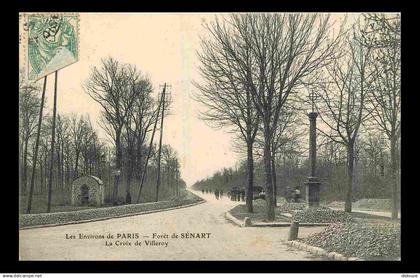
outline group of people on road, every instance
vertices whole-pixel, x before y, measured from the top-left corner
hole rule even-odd
[[[214,193],[217,200],[218,199],[220,198],[223,197],[223,190],[216,189]]]
[[[231,200],[232,201],[245,201],[245,189],[240,189],[237,187],[233,187],[229,193],[228,193]]]
[[[299,202],[299,201],[301,197],[301,193],[298,185],[292,189],[291,187],[287,187],[286,190],[285,195],[287,203],[288,202]],[[227,197],[232,201],[245,201],[245,189],[241,189],[238,187],[234,187],[229,191],[227,193]],[[224,196],[224,193],[222,189],[218,189],[214,190],[214,192],[210,189],[202,189],[202,194],[214,193],[216,199],[218,200]]]
[[[207,193],[206,194],[210,193],[211,195],[212,191],[211,189],[202,189],[202,194],[203,194]]]
[[[214,194],[216,199],[218,199],[222,198],[224,193],[223,190],[219,189],[215,189],[217,190],[214,190]],[[206,194],[210,193],[211,195],[212,191],[211,189],[202,189],[202,194]]]
[[[245,201],[245,189],[239,189],[238,187],[234,187],[229,191],[227,193],[227,197],[230,198],[231,201]],[[218,200],[224,196],[224,193],[222,189],[215,189],[214,192],[210,189],[201,189],[202,195],[211,193],[210,194],[214,193],[216,199]]]
[[[287,202],[299,202],[301,197],[301,193],[298,185],[293,188],[289,187],[287,187],[285,193],[285,197]],[[232,201],[245,201],[245,189],[234,186],[231,190],[227,192],[227,197]],[[224,196],[224,193],[222,189],[215,189],[214,192],[210,189],[202,189],[202,194],[214,193],[216,199],[218,200]]]

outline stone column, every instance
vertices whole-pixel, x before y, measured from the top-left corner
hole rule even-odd
[[[309,150],[309,163],[310,171],[308,179],[308,182],[305,183],[306,187],[306,202],[309,207],[314,207],[319,206],[319,194],[320,184],[316,175],[316,119],[318,114],[315,112],[309,112],[308,115],[310,122]]]

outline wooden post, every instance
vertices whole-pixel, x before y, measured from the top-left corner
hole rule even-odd
[[[51,206],[52,188],[52,184],[54,160],[54,156],[55,138],[55,129],[56,119],[57,93],[57,89],[58,71],[55,71],[55,75],[54,94],[53,115],[52,122],[52,130],[51,151],[51,158],[49,174],[48,187],[48,195],[47,208],[47,212],[48,214],[51,210]]]
[[[163,124],[165,108],[165,103],[166,99],[165,98],[166,84],[165,82],[162,94],[162,111],[160,129],[160,136],[159,145],[158,156],[157,175],[156,195],[155,201],[158,202],[159,193],[159,189],[161,182],[161,173],[160,169],[161,163],[161,150],[162,144],[163,128]]]
[[[45,97],[46,86],[47,80],[47,76],[45,76],[44,79],[43,90],[42,92],[41,103],[38,122],[37,133],[36,137],[34,154],[33,161],[32,174],[31,179],[30,190],[28,198],[28,203],[26,213],[30,214],[31,210],[33,192],[34,188],[35,178],[36,165],[38,157],[39,142],[41,129],[42,120],[44,103]],[[42,178],[41,180],[41,186],[42,184]],[[42,173],[42,168],[41,171]]]
[[[289,232],[288,241],[296,240],[298,238],[299,222],[295,221],[292,221],[291,223]]]
[[[155,121],[149,146],[148,154],[146,158],[145,165],[142,175],[141,180],[140,186],[137,198],[136,203],[139,203],[144,181],[147,171],[148,162],[151,154],[152,146],[155,133],[158,120],[159,117],[158,116],[160,113],[161,102],[159,102],[158,109],[156,115],[156,119]]]

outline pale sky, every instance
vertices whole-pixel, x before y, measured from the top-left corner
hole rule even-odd
[[[87,95],[82,88],[81,84],[88,78],[91,67],[99,65],[101,58],[110,56],[123,63],[131,63],[150,76],[156,94],[161,84],[166,82],[172,86],[171,90],[173,101],[171,113],[165,120],[163,138],[163,144],[170,144],[177,152],[180,159],[182,177],[189,186],[198,180],[209,176],[221,168],[234,166],[238,157],[232,150],[230,142],[230,135],[223,132],[214,130],[198,119],[198,106],[190,97],[195,88],[192,84],[192,80],[198,80],[196,51],[199,46],[199,34],[203,32],[202,21],[214,18],[214,14],[119,14],[109,13],[81,14],[80,16],[79,37],[79,61],[59,71],[58,76],[58,86],[57,109],[58,113],[68,113],[89,114],[91,119],[101,138],[105,139],[106,135],[97,123],[101,110],[100,106]],[[54,75],[50,74],[48,78],[47,92],[46,92],[48,111],[53,107],[53,97]],[[157,132],[155,139],[159,137]],[[42,80],[38,83],[42,85]]]
[[[163,144],[170,144],[177,152],[180,159],[182,177],[189,187],[196,181],[209,176],[224,167],[231,167],[235,165],[240,157],[232,151],[231,135],[221,130],[214,130],[198,119],[198,105],[192,100],[191,95],[196,89],[192,84],[192,80],[201,81],[197,70],[198,62],[196,52],[199,48],[199,35],[205,33],[202,23],[213,19],[215,14],[193,14],[189,13],[177,14],[154,13],[150,14],[121,14],[113,13],[105,14],[101,13],[87,14],[81,13],[80,17],[79,36],[79,61],[59,71],[58,76],[58,99],[57,112],[65,113],[89,114],[92,122],[103,140],[106,136],[97,123],[101,110],[100,106],[87,95],[82,88],[81,84],[88,78],[91,67],[99,65],[102,58],[110,56],[123,63],[128,63],[136,65],[138,69],[150,76],[155,90],[154,95],[160,89],[160,85],[166,82],[172,86],[171,90],[173,102],[171,112],[165,121],[163,140]],[[48,78],[47,94],[46,92],[48,111],[53,105],[53,93],[54,77],[52,73]]]

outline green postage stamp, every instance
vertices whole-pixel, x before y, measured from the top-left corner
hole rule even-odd
[[[21,38],[26,48],[25,52],[26,56],[27,76],[29,81],[35,81],[53,72],[63,68],[78,61],[79,53],[78,45],[79,41],[79,17],[77,14],[43,13],[25,14],[23,29],[25,38]]]

